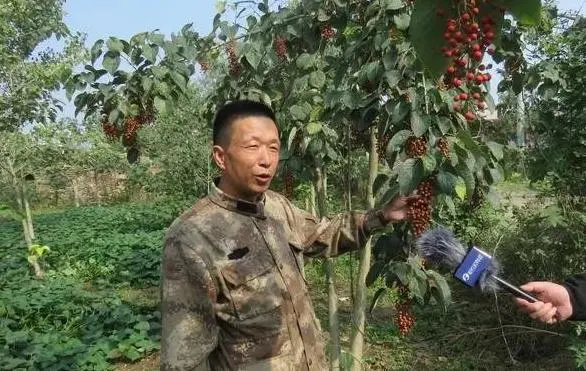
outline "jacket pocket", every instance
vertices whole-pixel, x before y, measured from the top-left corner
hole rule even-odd
[[[244,320],[263,315],[269,315],[277,309],[282,306],[283,300],[282,292],[277,283],[276,268],[271,256],[251,256],[245,259],[231,261],[225,264],[220,270],[222,276],[227,285],[230,297],[236,317],[240,320]]]

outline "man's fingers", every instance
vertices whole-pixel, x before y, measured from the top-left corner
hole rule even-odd
[[[550,303],[533,303],[539,305],[535,305],[536,309],[533,313],[530,313],[530,317],[533,319],[537,320],[544,321],[545,318],[550,319],[547,317],[552,308],[552,304]]]

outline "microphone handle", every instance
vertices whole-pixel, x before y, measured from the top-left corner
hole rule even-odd
[[[526,300],[532,303],[539,301],[534,297],[525,291],[494,275],[490,276],[503,288],[507,291],[515,296]]]

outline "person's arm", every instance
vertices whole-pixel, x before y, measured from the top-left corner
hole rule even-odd
[[[213,303],[215,299],[215,287],[211,276],[204,263],[194,250],[183,241],[172,236],[167,238],[164,245],[161,276],[162,284],[162,301],[161,305],[162,321],[161,355],[160,370],[164,371],[179,370],[210,371],[208,358],[211,352],[217,347],[218,333],[213,307]]]
[[[568,320],[574,320],[581,321],[586,320],[586,273],[581,273],[568,277],[562,285],[565,287],[569,294],[570,301],[572,309],[572,313]]]
[[[398,222],[406,219],[408,214],[408,205],[414,197],[398,197],[382,208],[365,211],[353,211],[340,213],[330,218],[324,218],[317,220],[312,214],[297,207],[284,198],[286,212],[293,239],[304,250],[304,254],[311,257],[334,257],[347,252],[359,249],[364,246],[368,238],[376,229],[384,226],[389,223]]]

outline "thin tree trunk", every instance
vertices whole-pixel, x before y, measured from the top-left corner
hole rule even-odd
[[[522,93],[519,93],[516,98],[517,98],[517,105],[516,116],[517,126],[516,131],[517,147],[521,148],[525,147],[525,107]]]
[[[32,219],[32,215],[28,199],[24,193],[23,196],[23,200],[26,218],[27,225],[28,227],[28,233],[31,240],[32,241],[36,240]]]
[[[333,257],[326,257],[325,262],[326,279],[328,290],[328,296],[329,330],[331,342],[330,363],[330,371],[340,371],[340,356],[341,352],[339,331],[338,310],[338,300],[335,285],[335,263]],[[314,180],[315,186],[315,193],[317,200],[319,218],[327,216],[326,188],[327,186],[324,168],[317,166],[315,169],[315,176]]]
[[[72,185],[74,196],[74,202],[76,207],[80,207],[79,192],[78,186],[77,184],[77,180],[74,176],[74,178],[72,178]]]
[[[356,301],[354,305],[354,322],[353,333],[351,341],[351,353],[353,356],[353,362],[352,371],[358,371],[362,370],[362,360],[364,340],[366,300],[367,289],[365,281],[371,264],[371,240],[370,237],[364,248],[360,250],[359,276],[356,285]],[[369,169],[367,199],[368,208],[371,209],[375,207],[373,188],[373,183],[378,171],[377,136],[377,126],[372,126],[370,130],[370,144]]]

